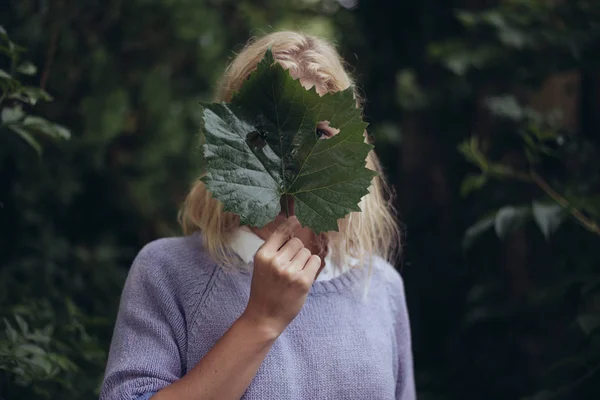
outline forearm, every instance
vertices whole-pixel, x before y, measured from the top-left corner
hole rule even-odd
[[[276,331],[255,323],[243,314],[198,364],[181,379],[157,393],[151,400],[206,400],[210,399],[229,400],[239,400],[251,382],[278,335]]]

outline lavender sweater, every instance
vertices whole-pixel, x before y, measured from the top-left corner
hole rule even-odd
[[[399,274],[385,261],[377,258],[366,298],[364,294],[365,269],[355,269],[331,280],[315,282],[300,313],[275,342],[243,397],[248,400],[321,399],[395,399],[410,400],[415,399],[410,333],[402,280]],[[145,400],[161,389],[176,381],[194,367],[242,313],[249,297],[251,273],[244,270],[229,271],[217,266],[202,249],[200,236],[196,234],[188,237],[157,240],[144,247],[135,259],[124,287],[100,398],[104,400]]]

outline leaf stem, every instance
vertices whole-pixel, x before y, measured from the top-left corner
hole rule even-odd
[[[569,212],[573,217],[579,221],[581,225],[591,232],[600,235],[600,226],[594,221],[585,215],[568,200],[551,187],[549,183],[534,170],[532,170],[527,174],[507,168],[505,171],[505,175],[520,181],[533,183],[563,208]]]
[[[284,198],[285,210],[286,214],[286,218],[289,218],[290,216],[289,211],[289,207],[287,195]]]
[[[572,216],[578,220],[584,227],[595,234],[600,235],[600,227],[597,223],[586,216],[578,209],[572,206],[572,205],[568,200],[553,189],[542,177],[532,170],[530,174],[532,181],[562,207],[568,210]]]

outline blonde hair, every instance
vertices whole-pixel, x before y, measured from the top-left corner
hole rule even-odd
[[[276,32],[250,41],[227,68],[222,79],[215,101],[229,101],[234,93],[238,90],[263,57],[266,51],[270,48],[276,61],[291,73],[294,77],[310,80],[322,90],[329,92],[339,91],[354,87],[354,83],[344,67],[343,62],[334,47],[325,40],[302,33],[292,32]],[[391,204],[391,192],[381,176],[381,168],[375,153],[371,151],[366,160],[366,167],[378,171],[380,176],[373,178],[368,195],[364,196],[359,205],[362,211],[349,214],[345,219],[338,221],[339,232],[329,232],[321,235],[321,239],[326,243],[330,255],[337,265],[350,264],[351,257],[369,264],[371,259],[376,255],[394,263],[400,243],[400,237],[394,210]],[[203,183],[198,180],[191,189],[180,212],[180,222],[186,235],[201,230],[204,247],[213,258],[225,266],[231,266],[235,264],[228,246],[230,235],[241,225],[237,215],[223,211],[222,203],[213,198]]]

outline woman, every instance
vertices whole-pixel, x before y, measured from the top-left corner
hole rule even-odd
[[[135,259],[124,288],[100,399],[114,400],[137,399],[169,400],[204,399],[415,399],[409,323],[401,277],[385,259],[392,257],[399,240],[395,221],[385,197],[387,188],[381,178],[374,178],[369,194],[360,203],[362,212],[351,214],[340,223],[340,231],[317,236],[299,224],[295,217],[280,216],[263,228],[239,226],[239,217],[223,211],[220,203],[213,199],[199,180],[192,189],[182,210],[181,219],[187,237],[163,239],[148,244]],[[354,86],[334,48],[324,40],[294,32],[278,32],[249,43],[226,70],[217,101],[227,101],[238,90],[270,47],[275,59],[308,89],[314,86],[320,95]],[[323,120],[314,133],[325,140],[339,132]],[[375,154],[367,157],[367,167],[379,170]]]

